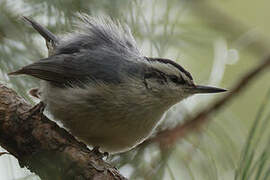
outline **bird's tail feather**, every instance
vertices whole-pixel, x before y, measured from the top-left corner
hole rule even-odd
[[[27,17],[23,16],[22,19],[31,24],[32,27],[48,42],[50,42],[54,44],[57,44],[58,42],[58,38],[54,34],[44,27],[40,25],[40,24],[33,20]]]

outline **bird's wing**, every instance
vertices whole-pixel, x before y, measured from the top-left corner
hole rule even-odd
[[[122,82],[123,75],[119,75],[125,71],[124,76],[131,74],[137,74],[139,68],[135,69],[133,68],[135,67],[125,60],[117,59],[96,59],[84,53],[76,53],[72,54],[65,54],[55,55],[48,58],[42,59],[32,64],[26,66],[14,72],[9,73],[9,75],[15,75],[24,74],[33,76],[40,79],[48,81],[56,85],[61,86],[71,86],[75,85],[78,86],[83,85],[91,80],[96,81],[101,81],[107,83],[118,83]]]

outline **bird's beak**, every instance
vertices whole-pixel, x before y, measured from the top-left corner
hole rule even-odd
[[[191,94],[204,93],[218,93],[227,91],[228,90],[219,88],[207,86],[198,85],[195,85],[195,86],[189,88],[189,91],[193,93]]]

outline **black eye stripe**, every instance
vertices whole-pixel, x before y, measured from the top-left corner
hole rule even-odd
[[[178,77],[175,75],[169,75],[170,80],[175,83],[178,84],[185,84],[185,82],[182,77]]]
[[[167,82],[170,81],[176,84],[185,84],[186,82],[179,73],[179,76],[175,75],[169,75],[162,72],[156,69],[152,68],[151,69],[150,68],[146,74],[145,72],[144,79],[148,79],[151,78],[155,79],[161,84],[169,83]]]
[[[175,83],[179,82],[178,81],[178,80],[177,76],[173,75],[169,76],[172,82],[173,81]]]
[[[145,72],[144,79],[144,80],[149,79],[154,79],[159,83],[163,85],[163,84],[167,83],[167,75],[164,73],[156,69],[151,68],[151,70],[150,68],[146,74]]]

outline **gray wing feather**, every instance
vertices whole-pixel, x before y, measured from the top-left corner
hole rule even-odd
[[[92,52],[86,52],[84,53],[64,54],[51,56],[51,57],[39,60],[39,61],[32,64],[28,65],[17,71],[10,73],[10,75],[27,74],[35,77],[41,79],[51,82],[59,86],[82,86],[86,83],[92,81],[101,81],[107,83],[115,83],[115,84],[123,82],[125,76],[130,75],[137,76],[143,73],[142,66],[133,62],[124,60],[126,59],[116,59],[112,56],[105,58],[107,59],[101,58],[101,59]]]
[[[38,61],[32,64],[28,65],[17,71],[10,73],[11,75],[22,74],[30,75],[53,83],[59,86],[80,85],[90,81],[102,81],[106,83],[120,83],[127,80],[127,76],[143,76],[143,70],[144,66],[141,60],[143,58],[137,49],[136,44],[129,30],[125,30],[120,24],[115,24],[111,19],[91,18],[89,16],[83,15],[81,25],[82,31],[76,32],[59,42],[50,57]],[[50,31],[40,25],[36,22],[25,17],[25,20],[29,22],[47,41],[58,41],[57,37],[53,35]]]

